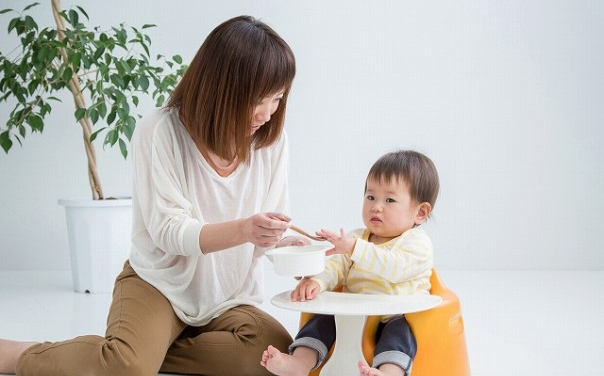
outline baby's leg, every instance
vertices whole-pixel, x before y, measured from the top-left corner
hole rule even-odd
[[[296,347],[292,355],[282,353],[276,348],[271,345],[264,351],[260,364],[273,374],[283,376],[307,376],[317,362],[318,358],[318,353],[316,350],[302,346]]]
[[[358,362],[360,374],[362,376],[406,376],[405,372],[402,368],[397,365],[389,363],[382,364],[378,369],[370,367],[364,359]]]

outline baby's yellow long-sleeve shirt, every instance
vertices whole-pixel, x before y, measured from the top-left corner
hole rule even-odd
[[[325,270],[320,274],[312,277],[320,286],[322,291],[330,290],[339,285],[343,285],[343,292],[374,294],[400,295],[429,294],[431,271],[433,267],[433,250],[432,243],[425,231],[419,228],[414,228],[385,243],[377,245],[368,241],[370,233],[367,229],[359,229],[351,232],[350,236],[358,238],[352,254],[338,254],[333,256],[327,261]]]

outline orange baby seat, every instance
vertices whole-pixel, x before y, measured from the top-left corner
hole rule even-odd
[[[411,376],[471,376],[465,338],[463,321],[458,297],[449,289],[445,286],[435,269],[433,269],[431,279],[431,294],[441,296],[443,300],[438,306],[430,310],[406,314],[405,316],[417,340],[418,350],[411,371]],[[367,361],[371,365],[375,343],[375,335],[379,321],[379,316],[369,316],[365,326],[362,345],[363,353]],[[300,327],[312,317],[312,313],[301,313]],[[308,374],[312,376],[319,376],[322,366]],[[355,358],[350,360],[356,362]]]

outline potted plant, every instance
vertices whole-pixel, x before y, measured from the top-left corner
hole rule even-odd
[[[143,25],[140,29],[120,24],[105,30],[98,27],[89,27],[85,23],[90,17],[80,5],[63,11],[59,0],[51,0],[51,7],[56,26],[41,28],[28,11],[40,3],[29,4],[20,12],[10,9],[0,10],[0,16],[17,13],[8,23],[8,34],[15,33],[20,44],[8,54],[0,51],[0,102],[5,101],[14,107],[0,123],[0,145],[6,153],[17,143],[22,144],[27,135],[44,130],[46,117],[61,101],[56,94],[68,91],[74,99],[74,119],[81,127],[92,200],[58,200],[66,209],[74,286],[75,291],[104,292],[111,288],[116,268],[124,261],[124,257],[109,257],[108,253],[116,251],[126,256],[129,248],[129,235],[131,217],[130,200],[109,199],[105,196],[98,172],[94,140],[102,138],[103,146],[117,146],[125,159],[128,153],[128,144],[135,128],[136,118],[142,116],[133,111],[145,95],[161,107],[186,69],[179,54],[169,59],[160,54],[153,58],[150,50],[151,40],[144,30],[156,25]],[[88,242],[82,235],[92,235],[93,249],[82,251],[73,249]],[[109,222],[113,211],[117,211],[117,224]],[[72,231],[70,224],[80,226]],[[107,246],[98,244],[107,239]],[[72,218],[82,213],[84,218]]]

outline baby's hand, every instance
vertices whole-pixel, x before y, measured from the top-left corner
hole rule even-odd
[[[301,301],[301,302],[314,299],[320,292],[320,287],[318,283],[313,280],[307,278],[303,278],[292,292],[291,295],[291,300],[294,301]]]
[[[344,229],[340,229],[339,234],[328,230],[322,229],[316,232],[317,236],[321,236],[334,245],[334,248],[327,251],[326,254],[327,256],[335,254],[352,254],[354,247],[356,243],[356,238],[347,237]]]

